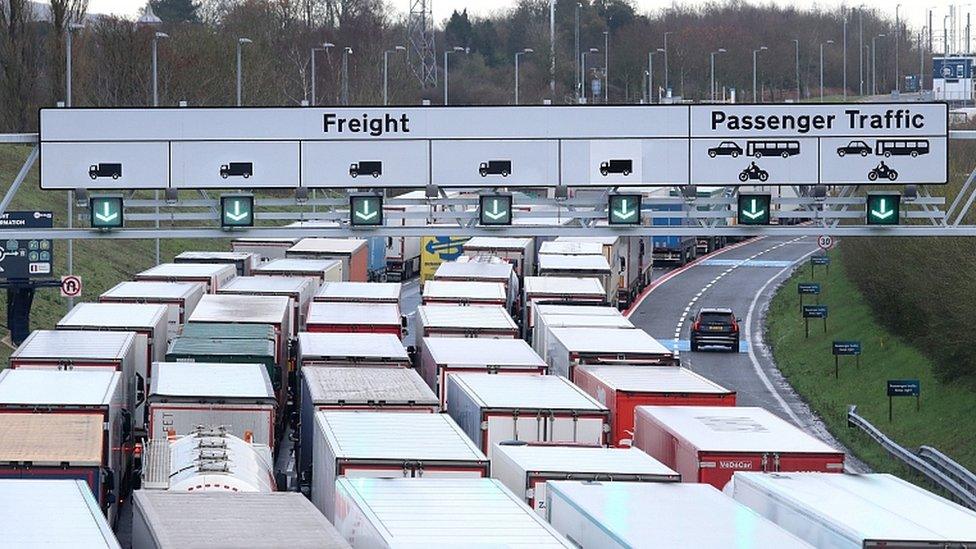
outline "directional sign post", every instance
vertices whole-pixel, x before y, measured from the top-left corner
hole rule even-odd
[[[124,222],[124,206],[122,196],[93,196],[89,198],[90,220],[90,224],[92,228],[103,230],[108,230],[122,227]]]
[[[507,193],[496,193],[494,194],[482,194],[479,198],[479,223],[483,226],[508,226],[512,224],[512,195]]]
[[[383,196],[375,194],[350,194],[350,223],[352,227],[373,227],[384,225],[383,208]]]
[[[901,194],[892,192],[869,192],[866,201],[866,216],[868,225],[898,225],[900,218],[900,204]]]
[[[813,255],[810,257],[811,273],[811,277],[814,276],[814,267],[819,265],[824,266],[826,270],[826,274],[829,275],[830,256],[824,254],[822,255]]]
[[[916,411],[920,410],[920,380],[916,379],[903,379],[899,380],[887,380],[887,395],[889,398],[889,422],[892,421],[892,402],[894,397],[913,396],[916,398]]]
[[[250,227],[254,225],[254,199],[253,195],[247,194],[238,194],[234,195],[224,195],[220,197],[221,209],[221,226],[225,228],[242,227]]]
[[[641,224],[641,217],[642,195],[634,193],[627,194],[621,193],[614,193],[609,195],[608,202],[608,222],[611,226],[616,225],[629,226]]]
[[[856,367],[860,367],[860,358],[862,346],[860,341],[834,341],[832,345],[832,353],[835,359],[835,378],[839,378],[839,356],[855,356],[856,363]]]
[[[801,309],[804,305],[803,300],[805,295],[812,295],[817,296],[817,302],[819,305],[819,296],[821,292],[821,286],[819,283],[811,282],[802,282],[797,284],[797,289],[799,297]]]
[[[738,198],[737,219],[739,225],[769,225],[771,218],[770,212],[771,200],[771,195],[767,193],[740,193]]]
[[[809,319],[814,318],[819,318],[823,319],[824,333],[827,333],[827,325],[828,309],[827,305],[804,305],[802,312],[805,323],[805,337],[809,338]]]

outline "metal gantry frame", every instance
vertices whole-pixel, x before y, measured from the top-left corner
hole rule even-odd
[[[513,227],[479,227],[476,192],[493,192],[483,188],[463,197],[449,197],[442,187],[429,198],[386,198],[386,206],[414,206],[414,209],[391,209],[384,214],[389,221],[425,219],[425,226],[397,224],[368,228],[349,227],[348,196],[335,197],[255,198],[255,209],[271,208],[275,211],[255,211],[255,220],[269,224],[248,228],[220,229],[220,198],[213,198],[204,190],[198,190],[199,198],[174,200],[128,198],[125,202],[127,220],[171,225],[157,229],[151,226],[104,231],[87,228],[23,229],[0,230],[0,239],[35,238],[68,240],[81,239],[125,239],[332,236],[523,236],[600,235],[751,236],[756,235],[815,236],[823,234],[843,236],[976,236],[976,224],[962,224],[976,200],[976,172],[974,168],[947,209],[945,197],[932,196],[928,187],[920,184],[915,192],[902,194],[902,219],[929,222],[879,227],[863,224],[866,197],[857,195],[862,187],[851,185],[834,187],[813,197],[802,187],[791,186],[797,196],[771,198],[771,219],[777,224],[766,226],[741,226],[733,224],[740,186],[725,187],[721,197],[697,197],[687,188],[675,187],[675,196],[645,199],[644,226],[605,226],[609,194],[621,189],[614,187],[587,188],[574,198],[551,198],[521,197],[516,201]],[[39,157],[38,134],[0,134],[0,143],[34,145],[0,203],[0,214],[4,213]],[[336,226],[283,226],[288,221],[333,221]],[[976,131],[951,131],[950,139],[976,140]],[[654,211],[647,207],[649,203],[681,205],[677,211]],[[655,218],[688,219],[683,225],[654,225]],[[177,221],[210,223],[199,227],[176,226]]]

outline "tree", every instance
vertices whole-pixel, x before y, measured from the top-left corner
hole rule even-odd
[[[196,22],[200,20],[197,11],[199,5],[192,0],[151,0],[150,3],[155,14],[161,19],[166,22]]]

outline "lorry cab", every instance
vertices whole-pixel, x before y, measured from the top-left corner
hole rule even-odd
[[[121,177],[122,173],[122,163],[98,163],[100,164],[91,165],[89,169],[89,176],[92,180],[102,177],[110,177],[113,179],[117,179]]]
[[[382,173],[382,161],[359,161],[361,162],[351,164],[349,170],[350,176],[354,178],[361,174],[366,175],[371,175],[375,178],[379,177]]]
[[[500,175],[503,177],[507,177],[512,171],[512,162],[509,160],[491,160],[486,162],[482,162],[479,167],[479,173],[482,177],[486,177],[488,175]]]
[[[601,163],[600,170],[601,175],[606,176],[610,174],[620,174],[627,176],[631,174],[633,170],[633,161],[630,159],[613,159]]]
[[[230,163],[222,165],[220,169],[220,176],[225,179],[231,176],[248,178],[253,175],[253,164],[249,162],[230,162]]]

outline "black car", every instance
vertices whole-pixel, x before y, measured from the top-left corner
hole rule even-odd
[[[717,156],[730,156],[734,158],[744,153],[743,150],[736,142],[726,141],[720,143],[718,146],[710,148],[707,151],[709,157],[714,158]]]
[[[695,352],[706,346],[719,346],[728,347],[731,352],[739,352],[740,333],[739,324],[740,319],[736,318],[732,310],[728,308],[702,308],[697,313],[691,326],[690,341],[690,350]]]
[[[871,153],[872,151],[871,147],[867,145],[864,141],[854,140],[856,141],[850,141],[846,146],[838,147],[837,152],[838,156],[842,157],[848,154],[857,155],[864,157]]]

